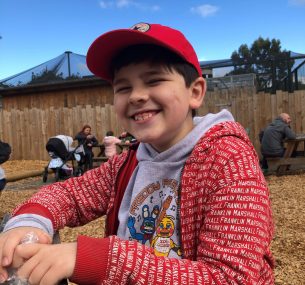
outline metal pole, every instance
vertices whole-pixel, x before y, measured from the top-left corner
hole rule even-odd
[[[71,77],[71,73],[70,62],[70,53],[72,52],[69,51],[64,52],[67,54],[68,60],[68,73],[69,77]]]
[[[276,94],[276,67],[275,60],[273,57],[271,60],[272,76],[272,81],[271,94]]]
[[[298,87],[298,73],[296,69],[294,72],[295,86],[295,90],[296,90],[300,89]]]
[[[286,60],[287,64],[288,76],[287,74],[288,79],[287,77],[288,81],[288,92],[290,93],[294,92],[293,91],[292,76],[290,64],[290,52],[287,52],[286,56],[287,54]]]

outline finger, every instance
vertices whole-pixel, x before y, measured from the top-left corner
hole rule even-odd
[[[0,243],[0,250],[2,250],[0,253],[0,264],[3,266],[7,266],[11,263],[15,248],[29,232],[33,232],[38,238],[38,242],[41,243],[51,243],[52,241],[51,237],[48,234],[41,230],[36,228],[24,227],[25,228],[12,229],[3,234]]]
[[[59,272],[53,269],[51,264],[47,262],[43,262],[38,264],[31,273],[28,280],[30,284],[41,284],[39,285],[48,284],[46,285],[53,284],[57,284],[62,278],[59,277]]]
[[[34,248],[24,247],[17,250],[23,251],[23,256],[28,256],[34,254],[31,258],[26,261],[18,270],[17,275],[22,279],[28,280],[30,284],[57,284],[59,280],[61,280],[59,273],[61,269],[57,270],[51,270],[54,263],[54,258],[46,258],[46,249],[49,250],[44,246]]]
[[[59,263],[49,260],[45,260],[44,258],[44,260],[37,263],[37,264],[30,274],[28,278],[29,284],[41,284],[39,285],[47,284],[45,285],[54,284],[58,284],[61,280],[69,278],[69,277],[73,273],[69,274],[68,274],[65,268],[65,264],[64,264],[60,262]]]
[[[36,234],[38,238],[38,243],[45,244],[50,244],[52,243],[52,239],[50,235],[49,235],[45,232],[41,230],[38,230],[36,233]]]
[[[2,283],[6,281],[8,277],[8,273],[4,267],[3,269],[0,265],[0,283]]]
[[[19,244],[22,237],[23,236],[18,233],[15,234],[17,235],[13,235],[7,234],[6,235],[2,244],[1,260],[1,264],[4,268],[5,267],[11,264],[13,255],[14,253],[15,247]]]
[[[12,264],[13,267],[18,267],[21,265],[14,263],[21,259],[23,260],[27,260],[29,259],[39,252],[39,250],[45,245],[39,244],[21,244],[16,247]]]
[[[38,276],[42,276],[46,273],[40,270],[36,271],[36,278],[31,277],[32,274],[39,265],[39,263],[41,263],[38,257],[39,256],[33,256],[33,257],[25,261],[18,269],[17,274],[20,279],[27,280],[29,281],[30,279],[31,278],[31,282],[30,280],[29,284],[37,284],[41,283],[38,281],[43,277],[38,278],[40,277]]]
[[[8,233],[4,233],[1,235],[0,246],[0,281],[1,283],[8,279],[8,274],[7,269],[6,267],[11,264],[12,258],[14,252],[15,246],[19,243],[18,238],[17,236],[12,236],[11,233],[7,232]]]

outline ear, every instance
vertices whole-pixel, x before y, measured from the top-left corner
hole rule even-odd
[[[190,108],[193,109],[198,109],[202,104],[206,91],[206,83],[203,77],[199,77],[191,84],[190,89],[191,93],[190,102]]]

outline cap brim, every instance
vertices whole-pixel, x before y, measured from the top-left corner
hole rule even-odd
[[[174,49],[148,34],[129,29],[122,29],[106,33],[97,38],[91,45],[88,50],[86,59],[89,70],[94,74],[112,83],[112,77],[111,64],[115,56],[122,50],[127,47],[132,45],[143,44],[154,44],[165,47],[171,50],[176,53],[178,52]]]

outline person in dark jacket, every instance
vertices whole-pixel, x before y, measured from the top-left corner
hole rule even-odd
[[[82,129],[75,137],[75,138],[78,142],[78,143],[83,145],[85,154],[84,161],[84,165],[85,171],[93,168],[93,160],[92,160],[94,155],[92,149],[92,147],[98,144],[98,141],[95,136],[91,134],[91,126],[89,125],[84,125]]]
[[[262,165],[263,170],[268,168],[266,157],[282,157],[285,151],[284,144],[284,139],[295,139],[297,134],[292,130],[290,125],[291,121],[290,115],[286,113],[282,113],[268,126],[266,128],[263,132],[261,143],[261,152],[263,156]]]
[[[8,160],[9,160],[11,153],[11,146],[7,143],[0,140],[0,191],[2,191],[5,187],[7,181],[6,180],[5,172],[1,165],[2,164]]]

